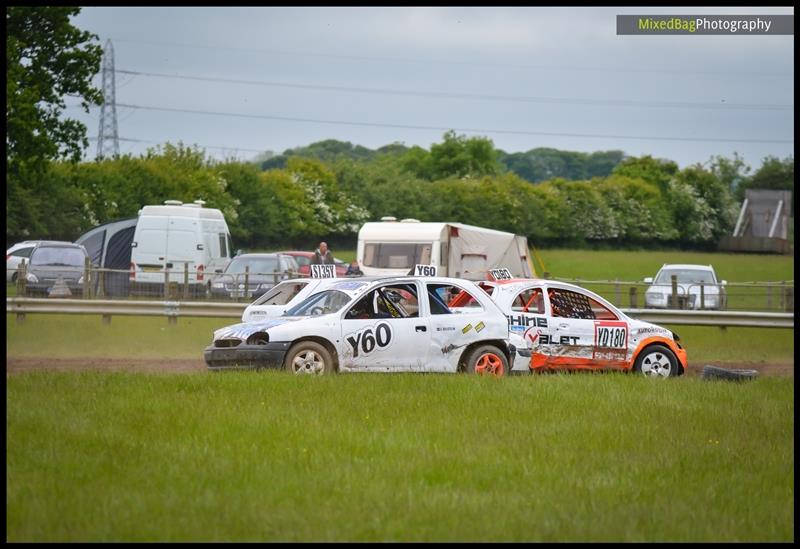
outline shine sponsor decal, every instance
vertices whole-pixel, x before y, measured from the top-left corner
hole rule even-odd
[[[485,327],[485,323],[482,321],[475,326],[475,331],[477,332],[481,332]]]
[[[462,328],[462,334],[466,334],[471,328],[472,330],[472,323],[468,324]]]
[[[522,327],[523,329],[531,326],[547,328],[548,324],[547,318],[543,316],[536,316],[525,313],[516,313],[518,314],[506,315],[510,329],[514,330],[515,328]]]

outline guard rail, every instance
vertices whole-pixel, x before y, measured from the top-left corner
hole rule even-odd
[[[134,301],[31,298],[7,297],[7,313],[17,315],[17,321],[22,323],[26,314],[42,313],[59,314],[98,314],[103,316],[103,321],[108,323],[114,315],[163,316],[168,318],[172,323],[177,322],[177,317],[203,317],[240,318],[247,304],[243,303],[224,303],[181,301]],[[679,325],[757,327],[768,328],[794,328],[793,313],[750,312],[734,311],[661,310],[653,309],[620,309],[633,318],[659,324]]]

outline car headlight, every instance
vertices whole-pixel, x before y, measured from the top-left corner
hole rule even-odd
[[[645,302],[664,302],[666,299],[666,295],[661,293],[645,293]]]
[[[267,290],[271,288],[272,286],[272,284],[268,283],[263,283],[259,285],[259,290]]]
[[[26,276],[26,280],[29,282],[36,283],[38,283],[38,278],[32,273],[28,273]]]
[[[223,289],[224,287],[224,283],[218,282],[216,282],[212,284],[212,287],[216,289]]]
[[[77,284],[82,285],[84,281],[84,277],[82,276],[81,275],[77,282]]]

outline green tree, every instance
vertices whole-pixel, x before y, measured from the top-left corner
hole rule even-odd
[[[711,158],[708,163],[710,171],[715,175],[720,182],[728,188],[731,193],[735,193],[740,185],[747,182],[748,178],[748,174],[751,170],[750,166],[746,165],[743,159],[735,151],[732,159],[718,155]]]
[[[88,145],[85,126],[76,120],[63,116],[65,96],[78,97],[87,113],[90,104],[101,104],[101,91],[91,86],[91,79],[99,70],[102,53],[101,47],[93,42],[97,37],[90,33],[79,30],[70,23],[70,18],[79,13],[80,8],[70,7],[23,6],[7,8],[7,152],[6,185],[7,239],[14,240],[30,236],[61,237],[63,213],[80,209],[79,194],[75,188],[53,186],[44,176],[49,161],[63,157],[77,162]]]
[[[616,175],[638,178],[655,185],[664,193],[668,191],[670,181],[678,174],[679,170],[678,164],[670,160],[660,159],[656,159],[648,155],[640,157],[631,157],[624,160],[618,165],[614,169],[612,173]]]
[[[442,143],[433,143],[430,152],[418,146],[412,147],[402,158],[402,163],[405,170],[417,177],[433,181],[452,177],[459,178],[479,178],[486,175],[494,175],[499,173],[501,169],[498,159],[498,154],[489,138],[477,137],[468,138],[463,135],[458,135],[452,130],[444,134]]]
[[[468,138],[463,135],[457,135],[451,130],[444,134],[442,143],[432,145],[430,153],[433,172],[432,179],[440,179],[453,176],[461,178],[465,177],[476,178],[486,175],[493,175],[499,173],[499,165],[496,151],[491,140],[487,138],[479,137]]]

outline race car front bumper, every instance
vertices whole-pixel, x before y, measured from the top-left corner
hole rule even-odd
[[[270,342],[266,344],[248,344],[242,343],[235,347],[217,347],[213,345],[207,347],[204,351],[204,359],[209,370],[240,369],[255,369],[268,368],[281,369],[287,352],[292,342]]]

